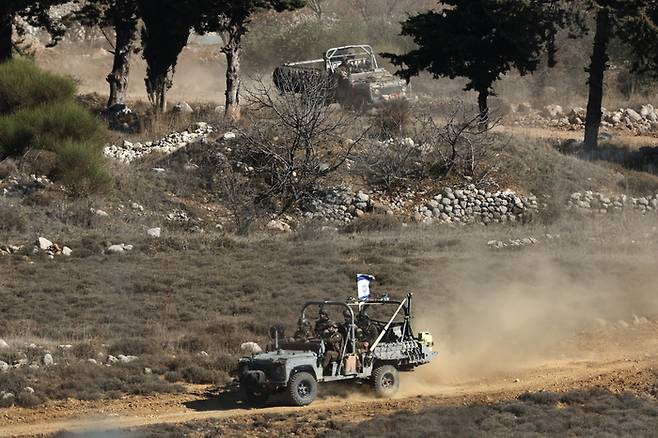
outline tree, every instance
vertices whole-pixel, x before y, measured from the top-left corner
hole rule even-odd
[[[108,39],[112,47],[111,52],[114,58],[112,70],[106,78],[110,88],[110,95],[107,104],[108,108],[116,104],[123,104],[127,94],[131,54],[137,51],[136,46],[139,16],[139,11],[136,3],[132,0],[89,0],[74,16],[83,24],[88,26],[111,27],[114,32],[114,43]]]
[[[227,61],[225,103],[225,116],[234,121],[240,117],[240,90],[241,84],[240,61],[242,39],[247,32],[253,15],[258,11],[273,10],[280,12],[301,8],[306,4],[306,0],[200,0],[202,4],[203,17],[196,29],[201,32],[216,32],[221,36],[223,43],[221,51],[225,56]]]
[[[409,17],[402,25],[401,35],[411,37],[418,47],[403,55],[383,54],[400,68],[396,73],[407,80],[423,71],[427,71],[435,77],[464,77],[468,79],[465,89],[477,91],[481,123],[487,124],[489,110],[488,97],[494,94],[493,83],[512,70],[517,70],[521,76],[536,71],[543,54],[549,53],[549,64],[555,65],[555,37],[559,28],[567,24],[567,16],[555,0],[444,0],[444,9],[425,12]]]
[[[173,84],[173,78],[179,55],[187,44],[191,30],[200,20],[200,3],[194,0],[188,0],[183,2],[176,0],[138,0],[139,11],[143,21],[143,26],[141,34],[143,50],[143,57],[147,63],[147,76],[145,80],[148,98],[156,112],[163,114],[166,110],[166,94]]]
[[[14,24],[17,17],[21,17],[29,24],[36,27],[43,27],[49,32],[52,38],[50,45],[54,45],[64,34],[66,28],[52,20],[48,12],[51,6],[64,2],[66,0],[2,0],[0,3],[0,63],[12,58],[13,47],[12,40]]]
[[[605,72],[608,68],[610,42],[613,38],[617,38],[627,43],[633,52],[633,56],[637,60],[632,67],[633,71],[655,72],[658,65],[658,56],[656,52],[658,48],[658,7],[656,1],[636,0],[591,0],[588,10],[595,13],[595,31],[593,48],[589,66],[586,70],[589,74],[589,92],[585,125],[584,145],[587,150],[595,150],[598,146],[598,138],[602,115],[602,107]]]

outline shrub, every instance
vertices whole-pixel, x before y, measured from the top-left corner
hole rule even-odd
[[[57,152],[57,147],[64,143],[71,141],[98,144],[97,149],[99,153],[103,138],[103,131],[100,121],[90,113],[73,102],[61,102],[18,111],[13,114],[0,118],[0,145],[3,149],[4,155],[13,156],[19,156],[24,154],[29,147]]]
[[[105,160],[101,152],[96,148],[88,143],[82,143],[70,142],[63,145],[58,148],[58,159],[54,177],[73,188],[77,193],[93,192],[102,190],[108,187],[111,179],[105,168]]]
[[[32,61],[21,59],[14,60],[0,64],[0,114],[5,114],[37,106],[48,103],[71,100],[75,94],[76,88],[74,81],[70,78],[57,75],[41,70]]]
[[[107,187],[110,181],[102,154],[103,130],[101,123],[97,118],[73,102],[60,102],[18,111],[13,114],[0,117],[0,156],[20,156],[27,153],[29,162],[29,151],[40,150],[53,152],[56,156],[51,159],[52,165],[48,166],[48,176],[58,179],[78,192],[96,191]]]
[[[392,215],[382,214],[367,214],[353,220],[346,228],[347,232],[355,233],[368,232],[372,232],[395,231],[401,229],[401,223],[398,218]]]

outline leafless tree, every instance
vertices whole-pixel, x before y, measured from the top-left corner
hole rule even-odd
[[[318,22],[322,22],[324,10],[324,1],[326,0],[307,0],[306,4],[307,4],[308,8],[315,14],[318,20]]]
[[[276,198],[278,209],[282,212],[310,196],[320,180],[326,177],[343,165],[351,151],[364,137],[366,129],[359,129],[354,114],[348,114],[335,105],[329,105],[333,96],[333,86],[323,75],[301,78],[295,75],[285,74],[277,78],[278,91],[270,84],[258,80],[256,86],[246,93],[247,106],[252,128],[243,133],[247,147],[240,152],[245,163],[253,169],[253,174],[260,178],[266,188],[260,199]]]
[[[428,178],[437,179],[446,178],[455,174],[464,180],[478,184],[486,184],[498,167],[498,153],[505,142],[500,137],[493,134],[491,129],[496,126],[497,121],[484,130],[480,122],[479,112],[458,102],[442,117],[437,117],[427,114],[419,116],[414,123],[414,128],[409,138],[394,138],[383,142],[379,141],[366,144],[354,158],[367,177],[375,183],[381,184],[389,191],[401,186]]]

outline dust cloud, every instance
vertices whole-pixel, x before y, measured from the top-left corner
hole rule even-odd
[[[484,255],[476,260],[451,261],[450,274],[424,278],[418,294],[430,299],[427,304],[416,301],[416,319],[413,326],[416,331],[430,330],[434,336],[435,348],[439,355],[430,366],[419,367],[412,380],[421,385],[437,385],[474,380],[535,366],[548,361],[569,359],[580,360],[603,354],[611,354],[632,346],[635,333],[644,325],[650,326],[658,313],[658,295],[656,291],[655,252],[638,255],[591,254],[579,250],[566,254],[538,254],[504,253]]]

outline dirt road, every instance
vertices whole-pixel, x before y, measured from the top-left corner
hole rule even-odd
[[[588,353],[586,358],[569,358],[528,364],[516,370],[473,380],[445,381],[434,373],[442,366],[440,361],[422,372],[403,374],[401,393],[394,400],[375,400],[365,388],[355,392],[353,387],[341,386],[324,389],[326,395],[310,407],[302,408],[276,406],[276,399],[272,406],[259,409],[249,409],[242,405],[234,392],[218,390],[203,386],[190,387],[185,394],[143,397],[131,396],[119,400],[86,402],[76,401],[54,402],[36,409],[11,408],[0,412],[0,437],[33,436],[49,435],[60,431],[85,432],[135,428],[148,425],[182,423],[207,419],[239,419],[246,416],[293,413],[299,416],[315,415],[323,411],[332,411],[332,416],[354,422],[369,418],[374,409],[381,413],[398,411],[404,409],[414,410],[439,405],[456,405],[492,402],[514,398],[523,392],[560,391],[601,386],[616,392],[629,391],[655,384],[655,374],[653,370],[658,364],[658,327],[652,326],[643,333],[641,341],[629,342],[629,348],[601,352],[595,355]]]

